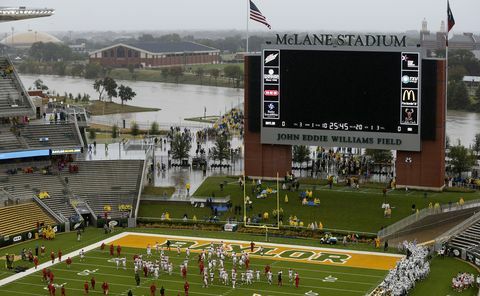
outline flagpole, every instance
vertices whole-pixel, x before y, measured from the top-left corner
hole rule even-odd
[[[446,24],[445,29],[446,27],[445,38],[446,38],[445,43],[445,116],[447,116],[448,110],[448,47],[449,29],[450,31],[449,24],[449,18],[448,14],[449,6],[449,0],[447,0],[447,15]],[[445,135],[444,142],[444,149],[446,149],[447,143],[447,137],[446,133],[447,123],[445,119],[444,126]]]
[[[250,0],[246,0],[247,2],[247,12],[246,19],[247,17],[246,24],[246,52],[248,55],[249,49],[249,23],[250,5]]]

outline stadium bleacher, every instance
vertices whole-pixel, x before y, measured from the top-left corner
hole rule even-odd
[[[34,195],[37,196],[40,192],[45,191],[51,196],[42,200],[43,203],[56,213],[60,213],[67,218],[76,214],[76,212],[69,202],[67,197],[64,193],[64,187],[58,176],[52,175],[44,175],[39,172],[35,172],[30,174],[20,173],[13,175],[8,175],[6,182],[0,182],[0,185],[15,198],[24,199],[31,199]]]
[[[449,242],[449,246],[458,248],[465,249],[465,250],[478,247],[480,244],[480,221],[478,221],[463,231],[453,237]]]
[[[0,57],[0,117],[4,116],[8,117],[13,116],[26,116],[34,114],[34,106],[16,73],[11,61],[6,57]]]
[[[33,202],[28,202],[26,203],[4,207],[0,207],[0,217],[2,217],[2,223],[0,223],[0,236],[14,235],[15,234],[21,233],[35,229],[37,225],[43,223],[46,225],[54,225],[58,223],[52,217],[42,210],[40,206]],[[28,212],[28,216],[24,214]]]
[[[94,213],[101,216],[104,212],[104,206],[111,206],[110,217],[120,217],[121,213],[118,209],[118,205],[132,205],[140,189],[140,184],[141,174],[143,167],[143,160],[104,160],[102,161],[77,161],[72,164],[78,166],[78,172],[74,173],[69,173],[68,171],[62,172],[62,177],[68,177],[68,186],[72,193],[88,202]]]
[[[136,198],[140,187],[141,172],[143,168],[143,160],[107,160],[103,161],[78,161],[71,164],[78,166],[78,172],[70,173],[67,169],[51,174],[43,174],[41,170],[36,169],[31,173],[20,172],[12,175],[5,172],[0,173],[0,186],[14,198],[23,200],[30,199],[34,196],[38,197],[40,192],[48,192],[49,197],[40,200],[44,204],[56,213],[68,218],[78,214],[71,202],[71,199],[85,201],[96,215],[103,215],[105,206],[110,206],[111,210],[108,215],[115,218],[121,217],[122,213],[119,209],[120,205],[132,205]]]
[[[25,140],[29,148],[55,148],[78,147],[82,145],[78,131],[74,123],[70,123],[66,124],[33,124],[25,125],[20,128],[21,137]]]
[[[25,149],[26,147],[18,137],[11,131],[10,132],[10,128],[0,128],[0,151],[11,151]]]

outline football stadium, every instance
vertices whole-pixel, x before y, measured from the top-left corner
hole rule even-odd
[[[223,296],[342,295],[477,295],[480,282],[480,184],[477,152],[472,172],[455,177],[449,170],[456,165],[446,145],[447,58],[435,56],[419,43],[414,45],[406,36],[382,34],[273,34],[258,52],[243,53],[243,101],[218,116],[210,116],[200,107],[201,124],[187,123],[163,127],[159,133],[134,134],[134,124],[120,128],[122,135],[103,140],[91,136],[98,123],[93,123],[87,106],[63,101],[44,91],[27,89],[12,58],[7,54],[0,56],[0,295],[219,295]],[[139,65],[148,60],[149,66],[185,64],[220,65],[220,50],[191,42],[135,46],[118,42],[88,54],[115,66]],[[52,16],[54,9],[0,8],[0,22]],[[250,19],[271,27],[256,5],[250,0]]]

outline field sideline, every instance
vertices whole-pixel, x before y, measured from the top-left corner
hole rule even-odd
[[[40,265],[38,271],[30,269],[26,272],[13,275],[0,281],[0,294],[5,293],[9,295],[47,295],[46,284],[41,281],[41,269],[48,266],[55,275],[55,283],[59,285],[65,283],[68,295],[83,295],[83,283],[95,275],[98,288],[90,293],[101,294],[100,288],[102,281],[108,281],[110,285],[110,295],[125,295],[131,288],[134,295],[149,295],[149,287],[153,282],[159,288],[164,285],[167,295],[183,295],[183,280],[179,274],[179,266],[185,257],[185,248],[189,247],[192,251],[189,261],[189,269],[187,279],[190,284],[190,295],[288,295],[363,295],[375,287],[383,278],[387,271],[403,256],[390,254],[291,245],[266,243],[257,243],[251,257],[252,269],[261,270],[262,274],[261,280],[250,285],[240,285],[240,270],[236,289],[222,284],[215,278],[214,284],[202,289],[202,277],[198,274],[197,254],[212,242],[218,245],[222,240],[206,238],[151,234],[129,232],[124,232],[84,247],[87,252],[85,263],[77,260],[78,250],[62,256],[63,261],[69,256],[73,258],[73,263],[70,269],[56,260],[53,266],[50,261]],[[156,242],[163,244],[169,239],[172,243],[172,251],[168,253],[174,266],[174,270],[172,275],[161,272],[159,279],[141,277],[141,286],[135,286],[132,258],[133,254],[145,254],[147,244],[154,246]],[[117,269],[107,250],[101,251],[99,247],[103,243],[116,245],[120,243],[122,247],[122,256],[127,257],[127,269]],[[226,250],[250,250],[250,241],[224,240]],[[288,268],[298,271],[301,281],[297,290],[288,280]],[[269,286],[263,274],[263,270],[266,264],[271,265],[274,276],[274,284]],[[280,269],[283,273],[284,285],[280,287],[276,285],[277,274]],[[264,257],[258,254],[259,245],[264,248]],[[226,259],[226,270],[230,270],[231,260]],[[176,245],[182,249],[181,254],[177,256]],[[159,257],[153,249],[153,257]],[[57,287],[58,296],[60,291]]]

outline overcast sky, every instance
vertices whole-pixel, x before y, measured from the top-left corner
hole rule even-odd
[[[0,32],[9,32],[13,26],[16,32],[25,31],[29,29],[41,31],[126,30],[225,30],[233,29],[245,30],[248,0],[137,0],[133,1],[121,0],[3,0],[1,6],[47,7],[57,9],[53,17],[14,22],[0,23]],[[273,30],[312,31],[318,30],[327,31],[391,31],[420,30],[422,18],[427,19],[431,31],[439,30],[441,20],[446,19],[446,0],[322,0],[253,0],[271,24]],[[450,3],[456,22],[453,33],[470,32],[480,32],[480,0],[451,0]],[[264,25],[250,21],[250,31],[269,31]]]

